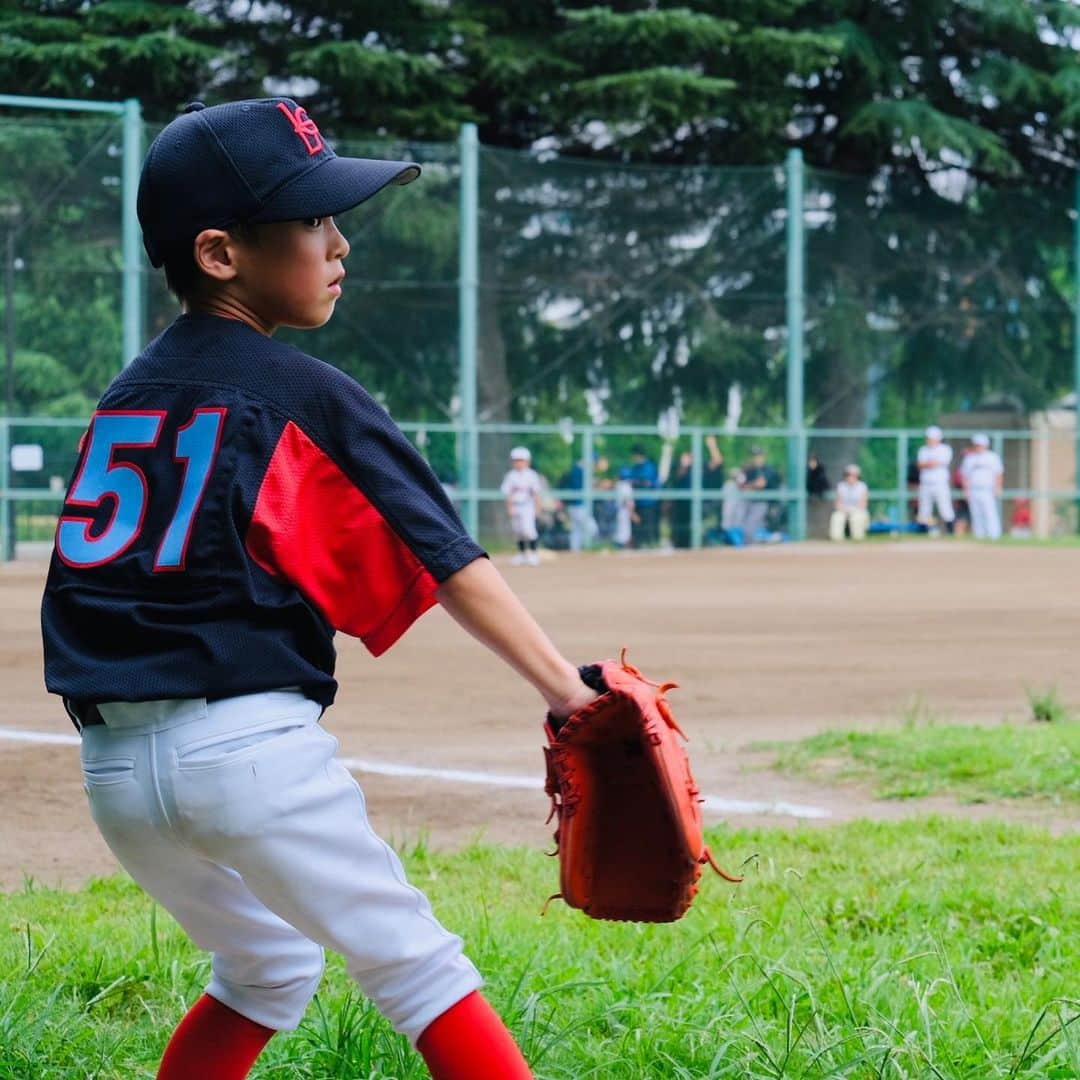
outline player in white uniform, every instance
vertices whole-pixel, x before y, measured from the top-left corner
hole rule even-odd
[[[953,455],[952,448],[942,442],[942,430],[935,425],[926,429],[926,444],[919,449],[917,460],[919,475],[918,504],[917,519],[919,524],[928,527],[932,524],[935,507],[940,519],[951,534],[955,520],[955,515],[950,490],[950,467]]]
[[[961,472],[965,494],[970,510],[973,535],[980,539],[999,539],[1002,534],[998,504],[1003,484],[1003,464],[999,455],[989,448],[990,442],[988,435],[980,433],[972,437],[972,449],[966,454],[961,467]]]
[[[616,511],[614,530],[612,540],[617,549],[625,549],[630,546],[633,538],[633,524],[640,520],[636,515],[631,467],[621,467],[614,489]]]
[[[852,540],[860,541],[865,538],[869,523],[868,502],[868,487],[861,479],[861,471],[857,465],[851,464],[844,469],[844,479],[836,485],[834,508],[830,521],[829,535],[832,541],[843,541],[846,527],[849,531]]]
[[[537,520],[537,515],[540,509],[541,480],[538,474],[530,467],[531,455],[527,448],[519,446],[512,449],[510,455],[512,466],[505,476],[500,489],[505,498],[512,531],[519,549],[511,561],[516,565],[539,566]]]

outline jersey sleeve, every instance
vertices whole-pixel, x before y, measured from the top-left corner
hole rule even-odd
[[[437,585],[485,553],[468,535],[445,491],[426,462],[379,404],[357,384],[335,369],[327,369],[303,411],[284,420],[258,487],[246,539],[247,554],[268,573],[288,579],[335,629],[360,638],[376,657],[391,647],[420,615],[436,603]]]
[[[500,487],[500,491],[503,496],[509,497],[513,489],[513,472],[508,472],[504,477]]]

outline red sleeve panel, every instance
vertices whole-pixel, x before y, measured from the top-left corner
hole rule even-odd
[[[251,558],[269,573],[289,579],[336,629],[360,638],[375,657],[390,648],[421,614],[436,603],[437,581],[355,484],[296,424],[287,422],[259,489],[246,543]]]

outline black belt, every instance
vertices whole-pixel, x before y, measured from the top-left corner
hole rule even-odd
[[[104,721],[96,705],[92,703],[76,702],[64,696],[63,701],[65,709],[77,730],[81,732],[84,728],[103,724]]]

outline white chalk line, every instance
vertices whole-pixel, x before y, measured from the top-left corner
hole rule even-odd
[[[436,768],[342,756],[338,760],[351,772],[400,778],[430,779],[434,781],[536,791],[542,786],[542,778],[538,776],[490,773],[478,771]],[[825,808],[782,801],[744,800],[705,794],[703,798],[703,809],[715,814],[787,816],[804,819],[821,819],[831,817],[831,812]],[[78,734],[40,732],[0,727],[0,740],[46,745],[77,745],[81,742]]]

